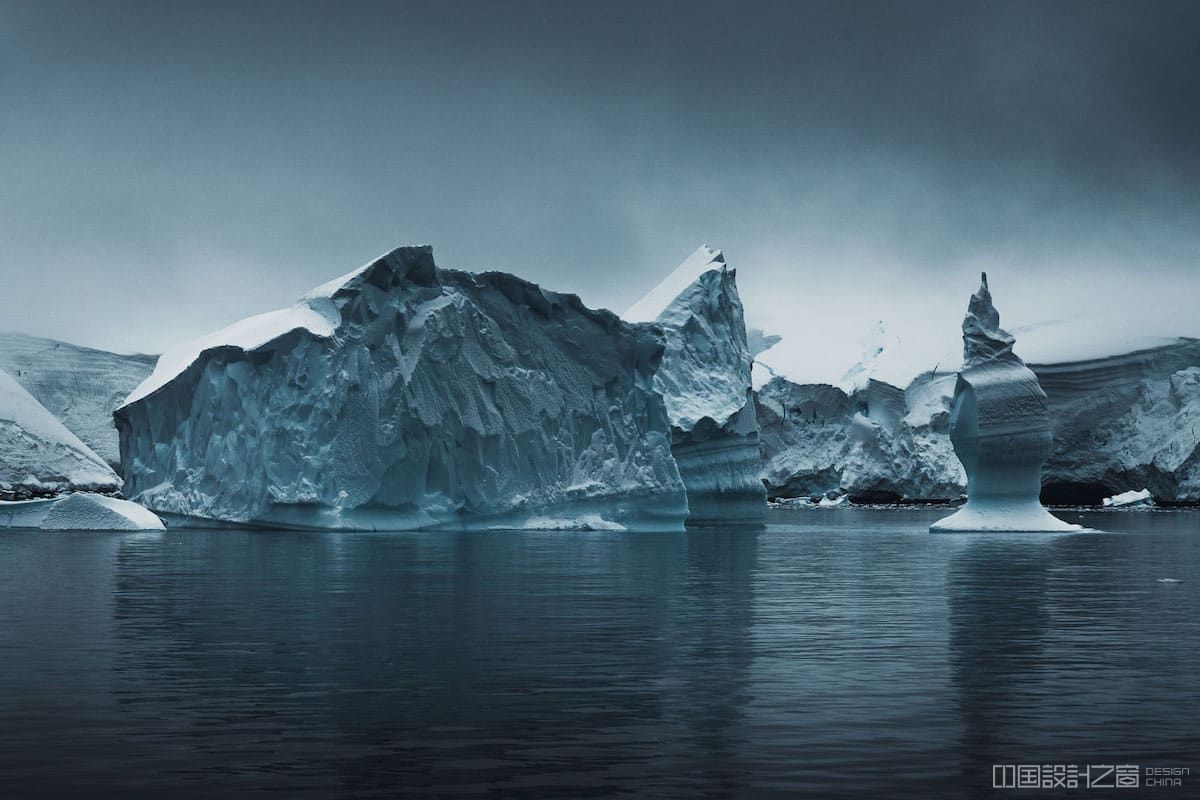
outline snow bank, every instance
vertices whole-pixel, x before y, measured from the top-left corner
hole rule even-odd
[[[766,497],[760,478],[758,427],[751,384],[752,357],[747,341],[743,309],[737,289],[735,271],[727,267],[723,254],[702,245],[658,286],[626,312],[625,319],[641,321],[651,317],[664,330],[667,348],[654,378],[654,388],[662,394],[671,424],[672,451],[687,490],[689,509],[688,524],[756,524],[762,521]]]
[[[155,357],[143,355],[124,355],[16,333],[0,334],[0,368],[6,371],[44,407],[107,463],[115,468],[119,462],[118,438],[112,415],[114,409],[122,403],[131,390],[148,377],[153,369]]]
[[[404,247],[309,293],[296,307],[252,318],[164,356],[153,374],[116,413],[127,495],[160,513],[280,526],[347,529],[482,528],[533,518],[574,520],[587,513],[632,529],[681,529],[688,509],[683,485],[670,450],[670,429],[663,401],[652,385],[665,345],[657,328],[623,322],[611,313],[585,308],[576,296],[553,293],[510,275],[437,269],[429,247]]]
[[[964,358],[956,383],[950,415],[950,439],[967,475],[967,504],[952,515],[931,525],[933,531],[1049,531],[1081,529],[1052,516],[1040,505],[1041,467],[1050,452],[1052,440],[1046,396],[1033,372],[1013,353],[1014,337],[999,327],[999,315],[993,305],[985,273],[979,290],[972,296],[963,323]]]
[[[114,492],[121,487],[121,481],[107,464],[4,371],[0,370],[0,499],[21,499],[78,490],[87,491]]]

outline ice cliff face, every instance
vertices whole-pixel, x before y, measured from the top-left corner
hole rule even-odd
[[[112,419],[113,411],[133,389],[151,373],[156,357],[141,355],[122,355],[42,338],[10,333],[0,335],[0,366],[93,451],[115,468],[119,462],[118,435]]]
[[[155,511],[250,523],[326,528],[513,527],[559,519],[559,527],[624,527],[680,529],[687,512],[686,495],[673,458],[666,410],[652,383],[665,346],[657,329],[623,322],[609,312],[586,309],[576,296],[552,293],[510,275],[437,269],[430,248],[406,246],[310,293],[296,307],[253,318],[162,357],[153,375],[116,411],[127,494]]]
[[[762,523],[766,494],[760,478],[758,426],[751,385],[752,356],[747,340],[743,309],[736,286],[735,271],[728,268],[721,253],[702,246],[649,294],[626,312],[624,318],[633,322],[656,321],[666,336],[666,350],[654,379],[654,387],[662,394],[671,426],[671,449],[688,492],[689,525]]]
[[[1149,489],[1158,502],[1200,502],[1200,339],[1180,339],[1170,344],[1120,355],[1067,363],[1031,365],[1048,397],[1055,439],[1043,473],[1043,499],[1053,503],[1099,503],[1104,497],[1132,490]]]
[[[1079,529],[1050,515],[1039,503],[1042,464],[1050,453],[1052,438],[1047,399],[1035,375],[1013,352],[1014,337],[999,327],[999,319],[984,274],[980,288],[972,297],[963,323],[964,361],[957,380],[949,418],[951,443],[967,474],[967,503],[953,515],[934,524],[930,529],[941,531],[997,530],[1008,531],[1045,531]]]
[[[46,409],[6,372],[0,369],[0,500],[16,500],[53,495],[70,491],[115,492],[121,488],[121,481],[105,462]]]
[[[966,479],[949,441],[949,405],[955,379],[953,374],[931,375],[920,375],[905,391],[876,380],[868,380],[863,388],[849,392],[829,384],[797,384],[777,376],[756,392],[756,403],[763,457],[763,477],[770,496],[774,499],[844,495],[861,503],[956,499],[962,494]]]

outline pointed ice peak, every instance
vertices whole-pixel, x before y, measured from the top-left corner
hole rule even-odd
[[[962,326],[964,346],[963,367],[968,368],[995,361],[1014,361],[1021,363],[1019,358],[1013,352],[1014,337],[1000,327],[998,311],[993,304],[987,280],[986,271],[981,276],[981,285],[978,291],[972,295]]]
[[[703,244],[641,299],[632,305],[622,316],[626,320],[632,322],[654,322],[662,312],[690,285],[703,274],[714,269],[723,269],[727,267],[722,251],[710,249],[707,244]]]

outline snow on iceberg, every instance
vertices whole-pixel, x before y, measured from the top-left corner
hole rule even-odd
[[[17,333],[0,334],[0,368],[6,371],[42,405],[109,465],[115,468],[119,465],[118,438],[112,415],[113,411],[133,389],[152,372],[155,356],[139,355],[124,355]]]
[[[54,495],[70,491],[114,492],[121,488],[121,481],[107,463],[70,431],[5,371],[0,370],[0,499],[15,500]]]
[[[294,307],[252,318],[163,356],[152,374],[116,412],[127,495],[159,513],[279,526],[340,529],[517,528],[547,519],[584,519],[636,529],[681,530],[687,513],[686,494],[670,449],[670,429],[662,398],[652,385],[665,345],[654,326],[627,324],[608,311],[588,309],[576,296],[553,293],[511,275],[438,269],[429,247],[403,247],[309,293]]]
[[[1058,531],[1082,529],[1052,516],[1040,503],[1042,465],[1051,451],[1052,437],[1046,396],[1033,372],[1013,352],[1014,338],[1001,328],[984,273],[979,291],[972,295],[963,324],[964,360],[957,379],[949,420],[951,441],[967,475],[967,503],[956,513],[931,525],[932,531]]]
[[[762,523],[767,497],[760,478],[761,460],[751,378],[752,354],[748,346],[743,309],[736,286],[736,271],[727,267],[723,254],[702,245],[648,294],[624,313],[626,321],[658,323],[666,336],[666,351],[654,378],[654,386],[663,396],[673,435],[671,448],[687,490],[690,525]]]

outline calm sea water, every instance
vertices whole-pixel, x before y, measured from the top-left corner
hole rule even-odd
[[[767,530],[654,535],[597,533],[379,534],[365,535],[191,530],[149,534],[0,533],[0,797],[606,797],[1031,797],[1036,792],[992,791],[992,763],[1123,764],[1200,767],[1200,513],[1086,513],[1082,521],[1111,533],[1052,536],[927,534],[926,526],[944,512],[840,510],[772,512]],[[1200,796],[1200,776],[1181,789],[1155,790],[1155,797]]]

